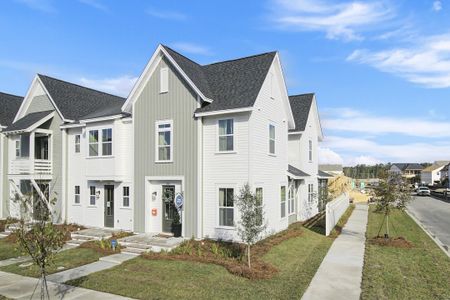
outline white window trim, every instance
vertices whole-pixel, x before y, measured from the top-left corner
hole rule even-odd
[[[280,211],[279,209],[280,215],[280,219],[283,220],[288,217],[287,208],[288,204],[287,203],[287,195],[288,191],[287,184],[283,183],[284,184],[280,184],[279,189],[279,197],[280,195],[279,201],[280,199],[279,205]],[[281,203],[282,205],[281,196],[281,188],[284,187],[285,187],[285,202],[284,200],[285,206],[284,212],[284,216],[285,217],[281,216]]]
[[[292,184],[291,183],[287,189],[287,197],[288,207],[287,212],[288,210],[288,216],[294,215],[295,213],[295,187],[293,183]],[[289,197],[289,195],[292,188],[292,198]],[[291,210],[290,212],[289,208],[290,206]]]
[[[167,67],[162,67],[160,70],[160,94],[168,93],[169,89],[169,68]],[[166,86],[163,85],[163,75],[164,75],[167,81],[166,82]]]
[[[217,137],[216,141],[217,141],[216,153],[219,154],[232,154],[237,153],[236,148],[236,144],[235,133],[236,129],[235,124],[235,118],[231,117],[229,118],[222,118],[217,120]],[[221,151],[220,148],[220,137],[222,136],[232,136],[233,138],[233,150],[227,150]],[[225,121],[228,120],[232,120],[233,124],[233,134],[229,135],[231,134],[220,135],[220,121]]]
[[[88,207],[97,207],[97,187],[94,185],[90,185],[88,188],[89,198]],[[91,197],[94,196],[95,202],[94,200],[95,204],[91,204]],[[94,195],[91,194],[91,187],[94,187]]]
[[[74,194],[73,203],[71,203],[75,206],[81,206],[81,186],[79,185],[74,185]],[[76,197],[78,196],[78,198],[79,202],[76,202]],[[76,192],[76,187],[78,187],[78,194]]]
[[[276,141],[277,135],[276,124],[272,122],[269,122],[268,129],[268,155],[271,156],[276,156],[277,149],[277,145]],[[270,150],[270,143],[272,140],[270,136],[270,127],[273,126],[275,131],[275,138],[273,139],[274,143],[274,153],[271,153]]]
[[[312,139],[309,139],[308,144],[308,157],[310,164],[313,160],[313,143]]]
[[[81,134],[75,134],[74,137],[74,153],[77,154],[81,153]],[[77,141],[77,137],[79,137],[79,140],[77,144]],[[78,152],[77,149],[77,145],[78,147]]]
[[[237,189],[236,185],[217,185],[216,190],[216,221],[216,228],[226,229],[230,229],[234,230],[236,229],[237,213],[236,215],[237,210],[235,200],[233,203],[233,218],[234,224],[235,225],[231,226],[220,225],[220,208],[223,206],[220,206],[220,189],[233,189],[233,193],[235,197]]]
[[[313,200],[314,192],[314,184],[308,184],[308,204],[312,204],[314,199]],[[310,192],[310,188],[311,186],[311,190]]]
[[[15,156],[16,158],[20,158],[22,153],[21,150],[21,140],[19,139],[20,140],[16,140],[15,143]],[[18,153],[19,155],[16,154]]]
[[[125,185],[123,186],[122,187],[122,199],[121,208],[128,209],[132,208],[131,207],[131,189],[129,185]],[[125,196],[124,193],[124,188],[127,187],[128,189],[128,196]],[[125,206],[124,203],[124,199],[127,198],[128,198],[128,206]]]
[[[92,128],[87,130],[87,150],[86,157],[90,159],[101,158],[110,158],[114,157],[114,139],[115,141],[114,135],[114,131],[113,127],[104,127],[100,128]],[[103,151],[103,130],[107,130],[110,129],[111,131],[112,138],[111,147],[111,155],[102,155]],[[98,139],[97,143],[98,147],[98,155],[96,156],[91,156],[89,152],[89,148],[91,144],[95,144],[94,143],[90,143],[90,139],[89,141],[91,131],[97,131],[98,133]],[[81,144],[81,140],[80,138],[80,142]]]
[[[160,120],[155,122],[155,163],[173,163],[174,159],[173,157],[174,139],[174,135],[173,120]],[[159,131],[160,133],[159,125],[163,125],[161,124],[170,124],[170,130],[166,129],[161,130],[161,132],[166,131],[170,131],[171,137],[170,135],[171,140],[170,147],[170,160],[159,160]]]

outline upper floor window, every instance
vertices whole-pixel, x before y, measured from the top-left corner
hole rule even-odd
[[[173,160],[173,123],[170,119],[170,121],[162,121],[156,122],[156,161],[163,162],[169,162]]]
[[[89,132],[89,156],[98,156],[99,152],[99,141],[98,137],[99,133],[98,130],[92,130],[90,131]]]
[[[169,88],[168,85],[169,85],[168,78],[169,73],[167,67],[165,67],[160,69],[160,93],[167,93]]]
[[[110,128],[108,129],[103,129],[102,132],[102,155],[104,156],[108,156],[112,155],[112,129]]]
[[[232,188],[220,188],[219,191],[219,226],[230,226],[230,227],[234,226],[234,189]]]
[[[281,186],[280,190],[281,210],[281,218],[284,218],[286,215],[286,186]]]
[[[276,142],[275,133],[275,126],[271,124],[269,126],[269,153],[271,154],[275,154],[275,146]]]
[[[20,157],[21,155],[21,142],[22,141],[19,140],[15,141],[15,155],[16,157]]]
[[[313,158],[313,147],[312,140],[309,140],[309,161],[312,162]]]
[[[123,189],[123,207],[129,207],[130,205],[130,190],[128,186],[124,186]]]
[[[223,119],[225,120],[220,120],[218,121],[219,125],[219,151],[222,152],[229,151],[233,151],[234,149],[234,120],[232,119]]]
[[[74,142],[75,146],[75,153],[80,153],[80,147],[81,137],[78,133],[76,136],[75,134],[75,142],[74,140],[75,144]]]
[[[105,156],[112,156],[112,145],[113,139],[112,135],[112,131],[113,130],[110,128],[99,130],[89,130],[89,157],[95,157],[100,155]]]

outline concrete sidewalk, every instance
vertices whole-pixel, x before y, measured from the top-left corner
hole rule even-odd
[[[368,218],[368,205],[364,204],[357,204],[355,209],[352,214],[339,237],[333,243],[312,280],[302,299],[306,300],[315,299],[351,300],[352,299],[359,300],[361,292],[362,269],[363,269],[365,245],[365,235]]]
[[[0,272],[0,295],[13,299],[40,299],[40,290],[38,287],[32,298],[33,292],[38,282],[38,279],[4,272]],[[80,288],[58,283],[48,282],[48,287],[50,295],[50,299],[88,299],[92,300],[97,299],[112,299],[116,300],[131,299],[116,295]]]

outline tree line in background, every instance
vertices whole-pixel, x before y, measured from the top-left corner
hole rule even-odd
[[[385,163],[387,164],[379,163],[381,164],[371,165],[359,164],[355,166],[349,167],[344,167],[343,170],[345,176],[357,179],[365,179],[378,178],[382,178],[387,171],[392,167],[392,163]],[[431,165],[430,163],[420,163],[425,168]]]

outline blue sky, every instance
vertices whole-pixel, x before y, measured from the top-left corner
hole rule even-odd
[[[0,2],[0,91],[24,95],[35,73],[42,73],[110,92],[126,96],[158,44],[163,42],[200,63],[207,63],[275,50],[280,52],[290,94],[316,92],[325,136],[320,152],[321,162],[336,162],[345,164],[410,161],[430,161],[450,158],[450,119],[448,105],[450,98],[450,1],[407,1],[371,0],[367,1],[297,0],[223,1],[181,1],[31,0],[6,0]]]

